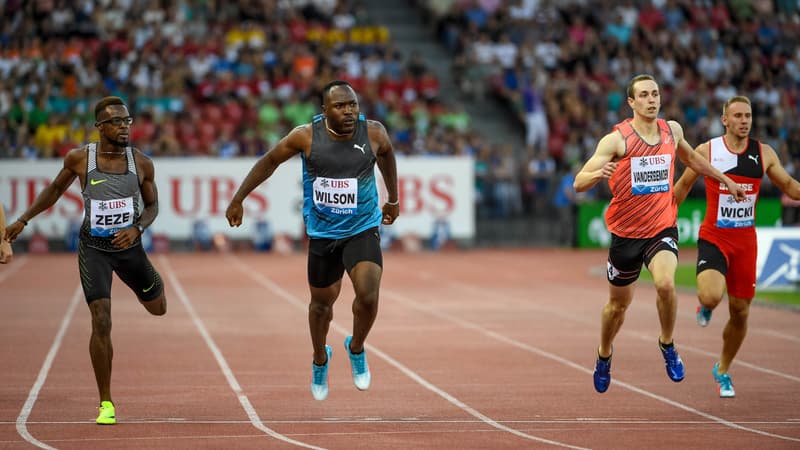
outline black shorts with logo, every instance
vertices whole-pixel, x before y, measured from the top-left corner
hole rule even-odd
[[[643,265],[648,266],[654,255],[661,250],[666,250],[678,255],[678,232],[676,227],[671,227],[663,230],[654,237],[642,239],[624,238],[612,234],[612,239],[609,251],[607,266],[607,279],[613,285],[623,287],[635,282],[639,277]]]
[[[353,236],[341,239],[310,239],[308,258],[308,280],[311,287],[321,288],[328,287],[341,279],[345,270],[350,271],[358,262],[371,261],[382,267],[382,253],[380,245],[380,236],[377,226],[366,230]]]
[[[154,300],[163,293],[163,284],[160,276],[147,257],[143,247],[139,244],[121,251],[112,252],[99,250],[88,246],[82,240],[79,244],[78,260],[81,283],[87,304],[98,299],[111,298],[112,272],[116,274],[136,295],[142,301]]]

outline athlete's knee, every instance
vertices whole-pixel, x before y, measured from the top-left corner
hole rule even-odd
[[[154,299],[150,300],[142,300],[141,303],[145,308],[151,315],[160,316],[165,315],[167,310],[167,303],[166,296],[162,294],[162,295]]]
[[[605,305],[604,309],[604,313],[609,316],[616,317],[623,316],[628,308],[629,302],[615,301],[612,299]]]
[[[316,317],[325,319],[332,320],[333,309],[331,305],[324,302],[320,302],[312,300],[309,306],[309,313]]]
[[[714,309],[722,300],[722,296],[714,289],[705,288],[699,285],[697,293],[699,302],[705,307],[710,309]]]
[[[109,336],[111,332],[112,322],[110,314],[92,314],[92,330],[93,334],[100,336]]]
[[[673,277],[661,277],[654,282],[655,288],[660,299],[666,299],[673,298],[675,294],[675,283]]]
[[[734,297],[729,297],[729,304],[730,320],[737,324],[746,324],[749,316],[749,307],[750,305],[748,301]]]
[[[354,306],[358,308],[369,309],[373,309],[377,308],[379,298],[379,294],[377,289],[371,289],[363,292],[358,292],[355,297]]]

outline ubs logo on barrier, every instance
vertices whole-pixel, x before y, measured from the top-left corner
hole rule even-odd
[[[793,239],[777,238],[772,241],[766,258],[757,281],[758,288],[788,288],[800,285],[800,239]]]

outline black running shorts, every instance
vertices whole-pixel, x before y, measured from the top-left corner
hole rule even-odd
[[[341,239],[310,239],[308,258],[308,279],[310,286],[318,288],[328,287],[341,279],[345,270],[349,271],[358,263],[364,261],[371,261],[382,267],[382,253],[380,245],[380,236],[377,226],[350,237]]]
[[[639,277],[642,265],[648,266],[654,255],[661,250],[666,250],[678,255],[678,235],[677,228],[673,227],[664,230],[654,237],[642,239],[620,237],[612,234],[612,239],[609,251],[607,267],[607,279],[613,286],[626,286],[636,281]]]
[[[119,278],[132,290],[141,301],[149,301],[157,298],[163,293],[163,284],[160,276],[149,260],[141,245],[136,245],[128,249],[117,252],[102,251],[86,245],[81,241],[79,245],[78,260],[81,283],[87,303],[111,296],[112,273],[116,273]]]

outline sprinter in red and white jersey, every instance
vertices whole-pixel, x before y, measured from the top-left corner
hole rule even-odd
[[[707,326],[714,308],[721,302],[726,289],[729,300],[729,318],[723,333],[723,345],[719,360],[712,369],[720,397],[727,398],[736,396],[729,373],[730,366],[746,335],[750,303],[755,295],[757,242],[755,226],[755,211],[762,179],[765,173],[775,185],[791,198],[800,200],[800,182],[791,177],[782,166],[774,148],[749,137],[752,124],[752,110],[750,100],[744,96],[734,96],[724,104],[721,119],[727,133],[698,146],[696,152],[736,182],[746,192],[746,200],[734,203],[726,185],[709,180],[705,183],[707,207],[704,220],[699,230],[697,272],[699,306],[696,312],[698,324]],[[695,170],[687,169],[675,185],[674,194],[678,204],[683,201],[699,176]]]

